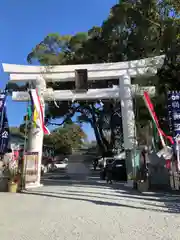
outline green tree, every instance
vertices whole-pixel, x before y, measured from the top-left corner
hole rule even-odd
[[[170,4],[166,1],[162,1],[158,2],[153,0],[145,1],[135,1],[127,0],[123,1],[111,8],[109,17],[103,23],[101,27],[94,27],[85,34],[78,34],[74,36],[62,36],[50,34],[39,44],[36,47],[28,57],[28,61],[38,60],[40,64],[44,64],[49,65],[58,64],[110,62],[132,60],[158,55],[165,53],[167,59],[163,67],[164,70],[159,71],[159,78],[156,82],[159,92],[164,84],[164,80],[171,86],[170,81],[167,79],[166,70],[168,63],[170,70],[177,64],[177,59],[170,62],[171,58],[169,54],[173,48],[177,50],[177,36],[179,21],[176,10],[175,5]],[[104,101],[104,109],[99,109],[92,103],[76,103],[78,104],[63,103],[62,112],[54,108],[52,104],[49,105],[49,116],[55,117],[60,116],[65,116],[65,120],[72,116],[76,112],[81,112],[80,121],[90,122],[94,130],[97,141],[102,150],[112,148],[112,142],[109,144],[103,133],[101,120],[103,114],[108,114],[103,110],[108,107]],[[137,99],[138,105],[138,124],[144,125],[149,117],[146,113],[141,99]],[[72,88],[71,83],[58,83],[53,85],[54,89]],[[161,118],[162,120],[164,116],[164,110],[157,105]],[[154,82],[155,77],[145,80],[143,84],[147,84]],[[98,83],[95,87],[105,87],[110,83]],[[154,101],[161,104],[164,100],[164,94],[161,98],[162,101]],[[178,73],[176,65],[176,75]],[[144,114],[141,113],[144,108]]]
[[[178,1],[168,1],[164,0],[160,1],[150,0],[147,1],[143,0],[139,1],[123,0],[111,8],[109,16],[103,23],[101,27],[94,27],[86,33],[79,33],[73,36],[66,35],[62,36],[58,34],[50,34],[41,41],[32,51],[28,56],[27,60],[31,63],[37,62],[46,66],[58,64],[100,63],[105,62],[128,61],[162,54],[166,54],[166,57],[163,68],[159,70],[158,75],[152,78],[142,79],[143,85],[147,85],[152,84],[157,86],[158,94],[158,98],[154,100],[162,125],[167,125],[166,113],[166,109],[162,108],[165,103],[165,90],[175,88],[180,90],[179,71],[179,34],[180,30],[179,9]],[[104,104],[102,108],[98,102],[76,102],[75,104],[70,102],[60,102],[60,108],[55,107],[54,103],[48,103],[47,119],[50,121],[54,118],[63,117],[63,123],[72,118],[73,114],[78,112],[80,114],[79,121],[89,122],[93,128],[99,147],[103,153],[113,146],[114,142],[113,133],[109,143],[102,128],[108,124],[102,124],[106,115],[110,120],[114,110],[109,108],[110,103],[102,102]],[[147,123],[150,118],[144,105],[141,99],[136,99],[137,124],[139,129]],[[70,82],[66,83],[58,83],[48,84],[55,89],[74,89],[74,84]],[[91,83],[90,87],[98,87],[96,88],[107,87],[112,84],[117,84],[117,80],[110,81],[100,81],[97,83]],[[139,83],[139,79],[133,79],[134,82]],[[108,120],[111,133],[111,121]],[[114,108],[118,103],[112,103]]]
[[[24,134],[21,132],[19,127],[10,127],[10,134],[14,134],[22,138],[24,137]]]
[[[70,154],[74,148],[75,149],[79,148],[82,146],[83,142],[86,138],[87,137],[83,130],[81,129],[79,125],[72,123],[70,124],[64,124],[64,126],[56,128],[49,136],[44,136],[44,144],[53,146],[56,154]]]

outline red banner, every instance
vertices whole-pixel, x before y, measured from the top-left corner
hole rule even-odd
[[[148,92],[144,92],[144,98],[146,105],[153,120],[157,128],[159,135],[161,135],[170,141],[171,144],[174,144],[173,138],[170,136],[166,135],[160,127],[158,120],[158,119],[155,112],[154,107],[149,96]]]

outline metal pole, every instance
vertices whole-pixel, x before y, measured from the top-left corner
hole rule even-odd
[[[25,189],[25,181],[26,169],[26,165],[27,165],[25,161],[25,156],[27,145],[27,137],[28,125],[28,121],[26,118],[25,123],[25,132],[24,143],[23,156],[21,170],[21,191]],[[27,109],[29,106],[29,100],[27,103]]]

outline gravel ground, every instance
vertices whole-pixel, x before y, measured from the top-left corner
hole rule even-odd
[[[0,239],[3,240],[80,240],[121,240],[133,240],[137,239],[146,240],[158,239],[169,240],[171,239],[176,240],[180,240],[180,201],[179,197],[160,194],[149,193],[144,195],[129,191],[120,185],[114,186],[106,185],[101,183],[97,184],[90,181],[85,183],[66,181],[62,182],[48,182],[48,185],[41,188],[32,190],[24,194],[18,194],[0,193]]]

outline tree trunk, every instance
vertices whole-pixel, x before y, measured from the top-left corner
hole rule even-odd
[[[102,154],[104,154],[105,151],[106,153],[106,149],[103,143],[98,129],[96,125],[93,121],[91,121],[91,125],[94,131],[94,132],[96,139],[98,145]]]
[[[102,155],[106,155],[106,153],[109,149],[109,144],[107,140],[106,140],[102,131],[102,129],[99,125],[98,127],[97,124],[94,108],[94,106],[95,105],[91,104],[92,110],[91,112],[92,116],[92,127],[93,127],[97,142],[102,152]]]

